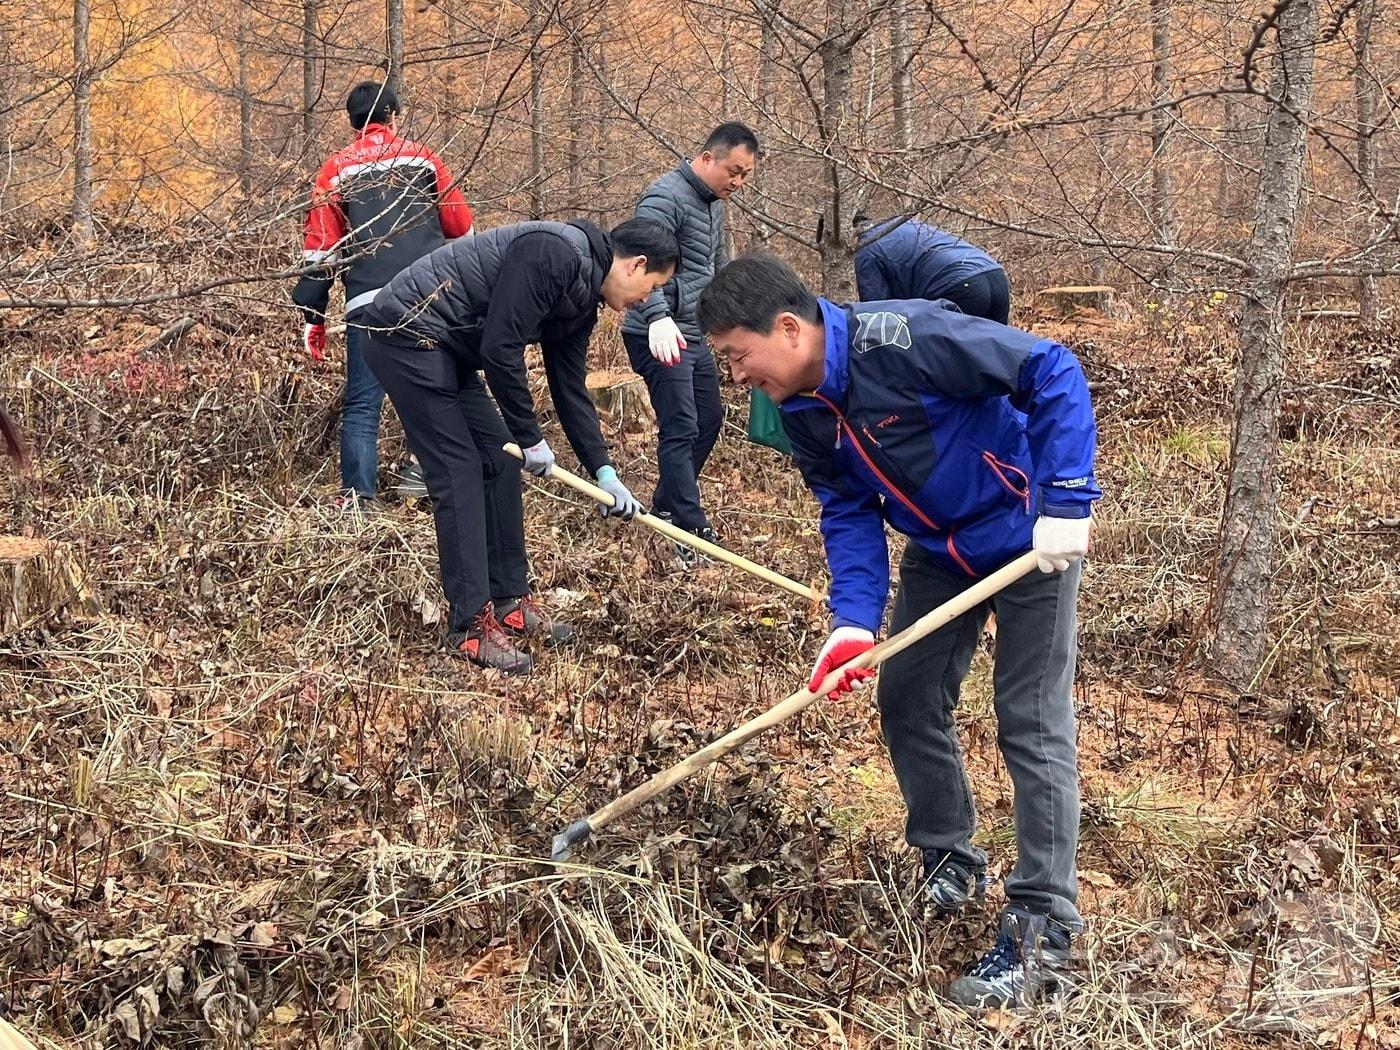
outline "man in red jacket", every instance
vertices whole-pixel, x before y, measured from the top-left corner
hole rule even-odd
[[[303,262],[313,266],[297,283],[292,298],[303,314],[303,343],[313,360],[323,361],[326,344],[325,313],[333,280],[339,275],[346,287],[346,380],[340,436],[340,472],[345,506],[362,510],[376,495],[378,430],[384,391],[363,360],[360,314],[394,275],[447,241],[472,233],[473,213],[440,158],[431,149],[396,134],[400,103],[391,88],[376,82],[363,82],[350,91],[345,107],[355,135],[353,141],[328,159],[317,175],[305,224]],[[426,494],[416,462],[403,471],[403,494]]]

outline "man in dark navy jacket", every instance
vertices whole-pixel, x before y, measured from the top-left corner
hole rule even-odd
[[[923,895],[939,913],[952,914],[983,894],[987,856],[972,844],[974,809],[952,713],[989,611],[998,623],[994,685],[1001,751],[1014,785],[1018,858],[1009,876],[997,943],[949,992],[967,1006],[1018,1005],[1046,991],[1068,956],[1069,938],[1083,926],[1075,905],[1079,802],[1072,698],[1080,560],[1088,549],[1091,504],[1101,496],[1094,477],[1096,430],[1086,382],[1075,358],[1056,342],[921,300],[872,302],[840,307],[816,298],[785,264],[762,255],[742,258],[719,273],[701,298],[698,319],[716,351],[727,356],[733,376],[778,401],[798,466],[821,503],[821,527],[830,568],[833,630],[818,657],[808,688],[816,689],[828,672],[872,647],[884,616],[889,580],[885,523],[908,536],[890,631],[896,632],[1028,549],[1037,552],[1040,569],[882,665],[878,693],[883,731],[908,811],[907,840],[924,853]],[[870,670],[849,673],[836,692],[847,691]]]
[[[858,239],[855,260],[858,296],[861,302],[914,299],[951,301],[964,313],[1006,324],[1010,319],[1010,286],[1001,264],[988,253],[953,234],[917,220],[900,217],[873,221],[859,213],[854,221]]]

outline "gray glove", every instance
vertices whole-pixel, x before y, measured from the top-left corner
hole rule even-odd
[[[596,477],[599,487],[614,497],[614,504],[611,508],[600,507],[600,512],[606,517],[619,517],[626,521],[630,521],[634,515],[643,511],[642,505],[625,485],[621,483],[614,468],[610,465],[605,465],[597,470]]]
[[[523,469],[541,477],[548,475],[555,462],[554,454],[545,440],[543,440],[528,448],[523,449],[524,460]]]

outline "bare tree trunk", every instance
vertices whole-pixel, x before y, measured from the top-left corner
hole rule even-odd
[[[1215,664],[1220,674],[1239,689],[1251,689],[1263,667],[1270,605],[1272,558],[1276,537],[1279,488],[1279,414],[1284,367],[1282,298],[1292,259],[1306,143],[1305,121],[1310,110],[1317,31],[1317,0],[1294,0],[1281,11],[1278,23],[1278,47],[1269,84],[1270,109],[1261,164],[1255,220],[1248,257],[1251,265],[1238,324],[1241,352],[1234,390],[1235,426],[1217,569]]]
[[[893,0],[890,27],[890,46],[892,114],[895,145],[899,152],[898,171],[908,171],[913,142],[910,114],[910,100],[912,92],[910,68],[911,55],[910,46],[909,13],[904,0]],[[907,211],[911,205],[907,196],[901,196],[901,209]]]
[[[8,212],[10,200],[10,186],[13,179],[13,138],[14,134],[12,100],[17,94],[15,90],[17,78],[12,73],[14,60],[11,22],[0,20],[0,97],[7,101],[0,105],[0,218]]]
[[[1156,237],[1161,244],[1176,245],[1177,231],[1174,205],[1169,138],[1172,125],[1172,115],[1168,109],[1155,108],[1152,113],[1152,185],[1151,208]],[[1171,40],[1171,0],[1151,0],[1153,61],[1151,81],[1154,105],[1159,105],[1172,97]]]
[[[843,167],[834,158],[847,128],[851,110],[852,54],[855,43],[845,30],[847,0],[830,0],[827,35],[818,48],[822,64],[823,92],[821,129],[823,150],[834,157],[827,163],[828,198],[819,245],[822,276],[822,294],[833,301],[845,302],[855,299],[855,289],[852,247],[846,233],[846,199],[849,180]]]
[[[317,84],[317,0],[302,0],[303,23],[302,28],[302,72],[303,80],[302,111],[302,137],[303,161],[314,163],[314,141],[315,127],[314,114],[318,95]]]
[[[238,64],[239,139],[238,178],[240,190],[245,199],[252,196],[253,141],[251,75],[250,71],[251,53],[249,38],[251,14],[250,9],[245,2],[240,7],[237,35]]]
[[[758,73],[759,132],[761,149],[771,151],[773,135],[778,125],[776,111],[776,70],[773,56],[778,44],[778,36],[771,17],[765,14],[761,31]],[[770,208],[762,188],[766,180],[764,163],[756,167],[751,189],[760,209],[766,212]],[[769,247],[774,230],[768,223],[760,222],[757,229],[757,241],[765,248]]]
[[[1368,195],[1377,195],[1377,167],[1374,137],[1379,130],[1376,115],[1378,107],[1376,75],[1368,68],[1372,28],[1377,10],[1377,0],[1361,0],[1357,13],[1354,82],[1357,133],[1356,166],[1364,206],[1369,219],[1363,234],[1369,242],[1375,235],[1375,206],[1368,201]],[[1363,323],[1374,323],[1378,316],[1378,291],[1376,277],[1362,276],[1357,279],[1357,289],[1359,316]]]
[[[586,58],[582,36],[584,21],[579,15],[581,8],[576,6],[569,55],[570,110],[568,123],[569,131],[569,206],[572,213],[580,215],[584,206],[584,123],[589,123],[592,132],[591,121],[586,122],[587,88],[585,81]]]
[[[405,61],[404,22],[404,0],[386,0],[387,65],[386,85],[402,101],[405,97],[403,76]]]
[[[539,42],[532,43],[530,55],[530,101],[531,155],[530,180],[531,217],[538,220],[544,218],[545,136],[543,101],[543,86],[544,56]],[[542,0],[533,0],[531,7],[531,33],[537,33],[541,30],[536,20],[545,18],[545,9]]]
[[[594,183],[599,193],[606,186],[610,173],[608,162],[611,138],[609,121],[610,111],[604,102],[603,93],[599,92],[594,96],[597,100],[594,149],[595,155]],[[599,75],[606,82],[609,76],[607,47],[604,39],[597,50],[597,59]],[[604,0],[600,17],[600,25],[611,25],[609,4]]]
[[[71,205],[71,218],[74,231],[80,241],[87,243],[94,239],[93,216],[91,100],[92,88],[92,74],[89,61],[90,0],[75,0],[73,14],[74,108],[73,193]]]

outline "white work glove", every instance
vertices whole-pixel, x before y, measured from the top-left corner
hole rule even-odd
[[[830,635],[818,656],[808,683],[808,691],[815,692],[829,673],[875,646],[874,635],[868,630],[852,626],[843,626],[835,629]],[[840,694],[851,691],[855,685],[875,675],[875,668],[857,668],[846,671],[836,685],[828,694],[829,699],[836,699]]]
[[[655,359],[667,366],[672,366],[681,359],[681,350],[687,346],[686,341],[672,317],[664,317],[650,324],[648,332],[648,340],[650,352]]]
[[[1091,518],[1064,518],[1043,515],[1037,518],[1033,531],[1033,547],[1040,571],[1046,573],[1066,571],[1073,562],[1082,559],[1089,549]]]
[[[605,517],[618,517],[625,521],[629,521],[638,513],[643,511],[642,505],[630,491],[618,478],[615,468],[610,465],[603,465],[595,474],[600,488],[614,497],[613,507],[604,507],[600,504],[600,513]]]
[[[555,463],[555,457],[546,440],[542,440],[536,444],[528,448],[523,449],[524,460],[523,469],[539,476],[546,476]]]

